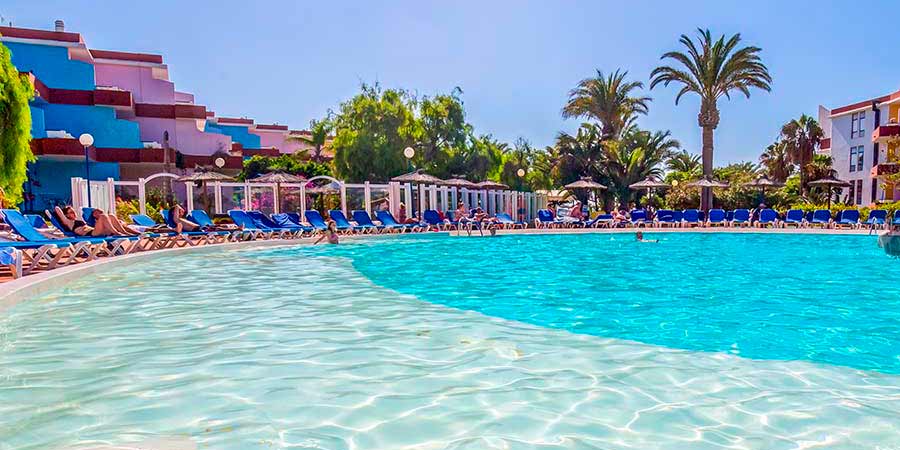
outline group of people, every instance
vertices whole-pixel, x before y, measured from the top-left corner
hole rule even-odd
[[[92,209],[91,214],[92,224],[88,224],[85,220],[81,219],[73,207],[68,205],[54,208],[53,213],[60,225],[64,228],[62,231],[80,236],[101,237],[120,236],[124,237],[135,236],[150,232],[154,233],[206,231],[222,231],[234,229],[224,226],[202,226],[187,218],[185,209],[180,204],[176,204],[169,210],[171,226],[167,225],[159,225],[151,227],[144,227],[126,223],[113,214],[108,214],[98,208]]]

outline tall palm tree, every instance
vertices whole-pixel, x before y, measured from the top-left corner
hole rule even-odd
[[[321,120],[314,119],[310,121],[310,134],[302,134],[288,137],[288,140],[303,142],[312,146],[312,152],[311,159],[315,162],[320,163],[324,161],[323,151],[325,150],[330,135],[333,129],[333,125],[331,121],[327,119]]]
[[[556,165],[554,169],[557,180],[562,185],[575,181],[584,176],[590,177],[602,184],[606,184],[600,169],[601,163],[604,159],[604,145],[608,142],[603,140],[601,127],[592,123],[582,123],[574,136],[561,131],[557,136],[555,144],[555,159]],[[575,193],[582,202],[586,201],[586,192]]]
[[[786,148],[790,161],[798,165],[801,183],[801,195],[805,195],[808,191],[809,171],[807,165],[813,161],[813,157],[821,139],[825,136],[823,131],[815,119],[803,113],[800,118],[792,120],[783,126],[781,132],[781,139]]]
[[[788,151],[787,147],[783,141],[778,141],[769,145],[759,158],[760,162],[765,169],[766,174],[770,179],[783,183],[794,172],[794,164]]]
[[[751,88],[770,91],[772,78],[759,56],[760,48],[752,46],[737,48],[741,40],[740,34],[735,34],[726,40],[724,35],[714,40],[709,30],[697,29],[698,39],[696,43],[686,35],[681,35],[679,41],[687,48],[687,53],[673,51],[665,53],[660,59],[670,59],[684,67],[679,68],[664,65],[652,70],[650,90],[660,83],[666,86],[673,82],[682,86],[675,99],[676,104],[685,93],[694,93],[700,96],[701,102],[698,124],[702,129],[702,158],[704,175],[711,176],[713,167],[714,131],[719,124],[720,118],[717,102],[722,95],[730,99],[731,91],[738,91],[749,98]],[[703,192],[701,206],[705,209],[710,208],[712,197],[711,189],[707,188]]]
[[[634,91],[644,88],[642,82],[626,80],[627,71],[623,72],[617,69],[614,73],[604,76],[603,71],[597,70],[597,77],[582,79],[575,88],[570,91],[568,100],[562,111],[563,118],[569,118],[578,117],[597,120],[602,126],[602,136],[604,140],[618,138],[627,127],[632,124],[638,114],[647,114],[649,103],[652,99],[648,97],[635,95]]]
[[[670,171],[687,174],[689,178],[693,178],[701,174],[701,168],[700,155],[689,153],[686,149],[679,152],[673,153],[666,162],[667,167]]]

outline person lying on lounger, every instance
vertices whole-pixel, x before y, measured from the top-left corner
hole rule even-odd
[[[314,243],[314,245],[318,243],[327,238],[329,244],[339,244],[339,239],[338,232],[336,222],[330,219],[327,223],[327,228]]]
[[[83,220],[79,219],[73,207],[67,205],[63,208],[55,207],[54,212],[61,225],[66,229],[64,231],[75,233],[80,236],[138,236],[140,233],[130,228],[115,216],[111,215],[105,214],[100,209],[93,209],[92,216],[95,222],[94,227],[90,226]]]
[[[233,226],[229,227],[216,225],[214,226],[201,226],[191,220],[186,218],[186,211],[180,204],[176,204],[170,209],[171,220],[176,226],[174,231],[179,233],[184,232],[203,231],[207,232],[216,231],[232,231],[237,228]]]
[[[644,239],[644,236],[642,231],[637,231],[635,236],[637,241],[639,242],[648,243],[658,243],[659,241],[655,239]]]

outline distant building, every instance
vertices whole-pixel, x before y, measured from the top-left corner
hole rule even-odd
[[[824,131],[824,137],[820,146],[820,153],[830,155],[838,178],[850,182],[852,187],[842,189],[841,200],[853,205],[869,205],[881,202],[890,202],[900,199],[900,190],[884,180],[883,176],[897,172],[897,163],[888,163],[888,154],[896,154],[900,135],[900,125],[897,120],[900,109],[900,90],[894,93],[829,110],[823,106],[819,107],[818,120]]]
[[[223,170],[240,170],[243,159],[259,154],[275,156],[305,150],[312,146],[294,138],[303,133],[278,124],[256,124],[252,119],[217,117],[204,106],[195,104],[193,94],[179,91],[169,79],[168,68],[161,55],[90,49],[80,34],[65,31],[62,21],[57,21],[53,31],[7,27],[0,27],[0,41],[10,49],[14,66],[22,73],[26,73],[34,86],[35,96],[30,104],[32,117],[32,149],[39,160],[29,167],[28,209],[43,209],[57,202],[66,202],[71,196],[70,178],[84,176],[84,150],[78,141],[79,134],[90,133],[94,138],[94,147],[90,153],[92,180],[129,180],[179,166],[188,172],[197,165],[212,166],[218,157],[226,161]]]

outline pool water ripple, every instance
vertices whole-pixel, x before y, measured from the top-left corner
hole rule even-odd
[[[373,284],[362,261],[370,257],[409,263],[398,246],[417,251],[423,243],[418,238],[354,243],[331,247],[227,251],[218,256],[182,255],[139,263],[82,279],[63,289],[19,304],[0,316],[0,450],[83,448],[165,438],[188,439],[204,449],[289,448],[352,449],[720,449],[877,448],[900,443],[900,375],[809,361],[747,358],[723,352],[700,352],[542,326],[442,305],[432,297],[421,298]],[[542,303],[573,315],[589,316],[570,303],[550,298]],[[484,241],[482,256],[491,257],[495,243]],[[512,270],[491,259],[486,269]],[[519,286],[510,292],[533,293],[533,287]],[[444,287],[459,280],[434,280]],[[416,281],[439,275],[420,273]]]

